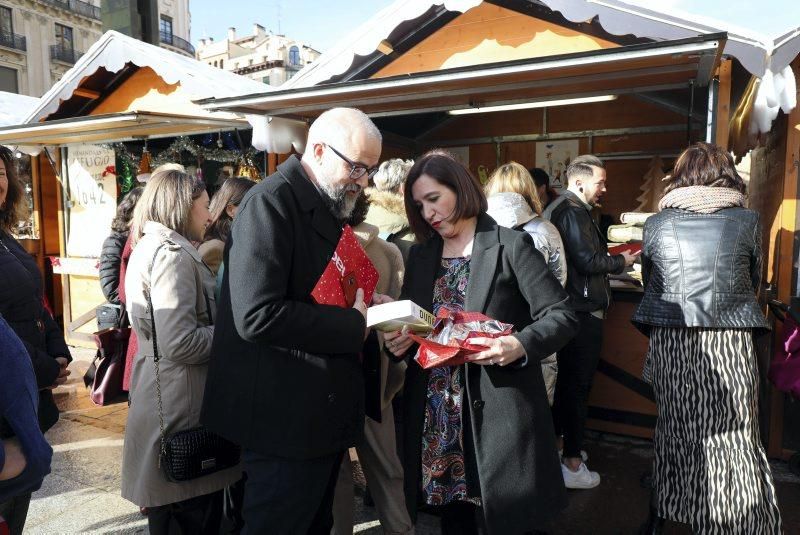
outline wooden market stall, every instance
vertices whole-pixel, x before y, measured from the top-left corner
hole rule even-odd
[[[208,112],[191,101],[201,98],[229,96],[241,91],[263,91],[262,84],[112,31],[106,33],[38,102],[22,124],[0,128],[0,144],[19,146],[19,150],[38,154],[32,158],[34,183],[39,192],[40,260],[56,314],[62,313],[67,342],[93,348],[92,332],[96,331],[95,309],[105,301],[99,287],[97,265],[102,242],[109,233],[117,202],[116,157],[112,142],[166,138],[247,128],[247,123],[235,112]],[[53,262],[43,262],[49,256]]]
[[[544,167],[558,183],[567,160],[582,153],[595,153],[606,162],[609,189],[600,212],[603,220],[618,223],[622,212],[653,209],[658,193],[652,177],[669,171],[676,156],[693,140],[727,143],[730,110],[739,104],[751,75],[762,76],[770,62],[769,44],[724,28],[706,26],[671,14],[610,0],[601,4],[582,0],[494,1],[454,0],[445,7],[433,2],[398,2],[386,8],[274,92],[200,101],[207,109],[247,113],[260,148],[274,153],[273,164],[304,143],[302,125],[332,106],[356,106],[371,116],[384,134],[383,158],[414,157],[433,147],[447,147],[482,180],[499,165],[513,159],[528,167]],[[615,302],[605,323],[605,346],[590,400],[590,425],[595,429],[651,437],[656,413],[650,388],[639,379],[647,342],[629,323],[642,289],[624,285],[615,290]]]

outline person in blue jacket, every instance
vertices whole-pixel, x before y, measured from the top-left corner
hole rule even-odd
[[[45,439],[40,429],[37,414],[39,395],[31,359],[22,343],[0,315],[0,368],[2,375],[0,382],[0,418],[6,425],[0,426],[4,430],[0,435],[0,517],[5,518],[10,522],[9,528],[12,535],[22,532],[22,527],[13,519],[26,516],[5,509],[14,505],[13,498],[39,489],[45,476],[50,472],[52,449]]]

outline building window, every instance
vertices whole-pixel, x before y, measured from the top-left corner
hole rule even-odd
[[[221,59],[219,61],[219,67],[222,68],[224,67],[224,61],[225,60]]]
[[[74,50],[73,29],[70,27],[55,23],[55,34],[56,44],[61,50],[70,52]]]
[[[292,46],[289,51],[289,64],[295,66],[301,64],[300,53],[298,46]]]
[[[0,6],[0,32],[2,35],[2,41],[5,42],[9,39],[13,39],[13,27],[12,10],[6,7]]]
[[[3,91],[13,93],[18,93],[17,71],[14,69],[0,66],[0,91]]]
[[[162,42],[172,43],[173,37],[173,29],[172,18],[165,15],[160,15],[160,35]]]

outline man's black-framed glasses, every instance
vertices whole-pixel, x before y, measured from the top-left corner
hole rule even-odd
[[[340,158],[350,165],[349,179],[356,180],[361,178],[367,173],[368,178],[372,178],[378,171],[378,166],[370,168],[360,163],[354,162],[340,152],[329,144],[323,144],[329,148]]]

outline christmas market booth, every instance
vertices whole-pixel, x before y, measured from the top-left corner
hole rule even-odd
[[[23,217],[13,230],[14,236],[27,251],[36,257],[41,267],[43,262],[40,253],[40,194],[38,181],[33,179],[31,165],[31,156],[22,151],[16,150],[14,162],[15,172],[22,184],[25,196],[25,208]],[[33,97],[0,91],[0,128],[18,124],[24,121],[36,106],[39,100]]]
[[[184,163],[188,171],[204,178],[212,191],[226,177],[243,173],[255,179],[261,173],[255,166],[255,150],[250,147],[249,125],[237,112],[208,112],[192,102],[197,99],[235,95],[243,91],[263,91],[262,84],[112,31],[104,34],[16,125],[0,127],[0,144],[14,147],[18,154],[31,154],[29,170],[33,213],[31,227],[36,230],[36,239],[28,248],[36,256],[45,276],[47,297],[56,316],[62,316],[68,343],[94,348],[92,333],[97,330],[94,310],[105,301],[98,282],[98,260],[103,240],[108,236],[118,201],[162,162]]]
[[[579,0],[450,0],[446,2],[400,1],[388,6],[276,91],[199,101],[207,110],[245,113],[253,127],[253,143],[270,153],[283,154],[304,142],[302,125],[333,106],[356,106],[370,115],[385,135],[382,158],[413,158],[434,147],[446,147],[484,182],[496,167],[511,160],[548,171],[554,189],[563,189],[565,167],[577,154],[594,153],[605,161],[609,186],[596,217],[617,243],[641,238],[642,213],[655,212],[664,182],[677,156],[691,141],[706,140],[727,146],[731,113],[748,94],[773,102],[794,79],[786,61],[773,54],[774,41],[673,14],[610,0],[601,3]],[[640,379],[647,341],[629,322],[642,293],[640,275],[636,270],[613,282],[614,303],[605,322],[605,346],[590,399],[590,426],[598,430],[645,437],[651,436],[657,413],[650,387]],[[761,205],[760,197],[770,184],[754,186],[750,202],[764,214],[765,232],[774,232],[774,213]],[[759,86],[753,94],[751,80],[774,78],[778,73],[785,82],[780,88]],[[770,405],[765,401],[765,431],[770,433]],[[764,284],[775,284],[771,273],[765,273]],[[773,394],[765,383],[765,400]]]

